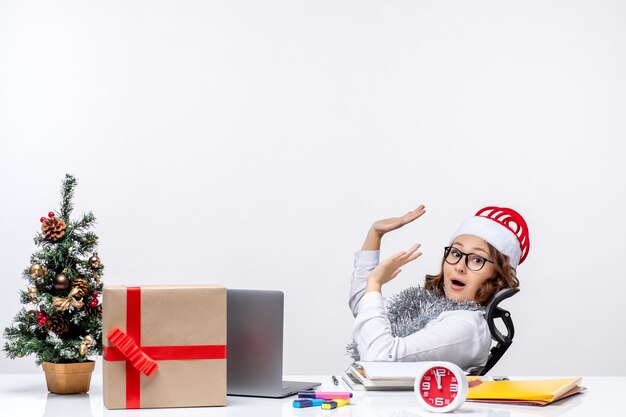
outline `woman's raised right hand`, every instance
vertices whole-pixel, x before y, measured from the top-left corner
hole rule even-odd
[[[425,205],[420,205],[415,209],[406,213],[406,214],[400,217],[395,217],[379,220],[373,223],[370,230],[381,238],[386,233],[397,229],[413,221],[421,216],[425,213]]]

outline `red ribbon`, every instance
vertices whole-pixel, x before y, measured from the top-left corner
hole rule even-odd
[[[103,346],[103,359],[109,361],[126,361],[126,408],[140,408],[140,372],[150,376],[159,368],[155,360],[187,360],[210,359],[226,359],[226,345],[161,346],[141,346],[141,287],[127,287],[127,301],[126,334],[116,327],[108,333],[107,337],[115,346]]]
[[[128,360],[134,368],[148,376],[151,376],[158,368],[158,364],[150,357],[137,345],[133,339],[116,327],[115,327],[107,334],[107,339],[118,348],[124,357],[122,360]]]

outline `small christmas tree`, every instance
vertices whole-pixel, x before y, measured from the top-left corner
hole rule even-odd
[[[98,237],[90,231],[96,220],[91,212],[84,214],[80,220],[72,221],[70,217],[73,207],[72,201],[77,180],[68,173],[63,181],[61,208],[57,213],[49,212],[47,217],[41,217],[41,231],[33,238],[40,250],[31,255],[31,265],[23,271],[23,277],[28,283],[27,291],[21,291],[21,303],[30,306],[20,310],[15,317],[12,326],[4,329],[5,344],[3,349],[9,358],[21,357],[35,353],[37,366],[44,362],[59,363],[86,362],[89,355],[102,354],[102,307],[98,299],[102,290],[101,278],[104,268],[96,251]]]

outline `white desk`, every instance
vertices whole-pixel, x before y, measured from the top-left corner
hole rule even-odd
[[[332,410],[323,410],[319,407],[300,409],[291,407],[294,396],[283,399],[270,399],[235,397],[229,396],[227,407],[129,410],[109,410],[105,408],[102,399],[102,376],[94,373],[89,394],[61,396],[47,393],[43,374],[0,374],[0,416],[50,416],[54,417],[141,416],[157,417],[162,416],[279,417],[393,417],[438,416],[420,410],[416,404],[412,392],[355,392],[351,405]],[[624,409],[620,405],[626,391],[626,377],[584,377],[582,385],[588,388],[587,392],[545,407],[506,406],[466,403],[454,413],[442,416],[478,416],[501,417],[542,416],[591,417],[624,416]],[[333,387],[329,376],[285,376],[289,380],[319,381],[323,384],[321,389],[334,390],[349,390],[341,381],[339,388]]]

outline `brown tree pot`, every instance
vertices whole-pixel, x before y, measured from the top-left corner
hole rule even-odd
[[[95,361],[86,361],[88,362],[60,364],[45,362],[43,364],[43,369],[45,373],[48,391],[52,393],[61,394],[67,394],[86,393],[89,391],[91,376],[95,366]]]

